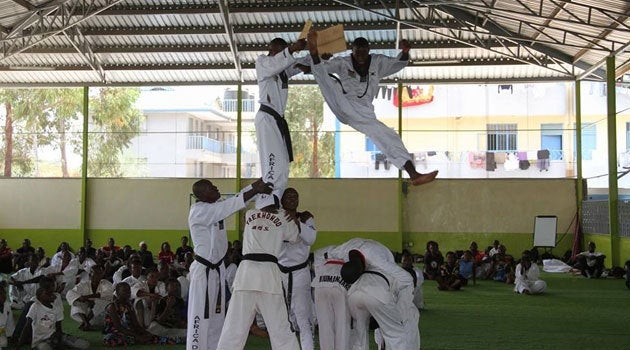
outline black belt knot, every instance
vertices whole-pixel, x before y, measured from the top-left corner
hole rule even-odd
[[[308,266],[308,260],[298,265],[297,265],[289,267],[284,266],[280,264],[278,264],[279,268],[282,273],[288,273],[299,270]]]

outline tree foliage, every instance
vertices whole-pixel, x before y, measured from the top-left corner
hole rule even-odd
[[[88,175],[96,177],[114,177],[123,176],[120,161],[122,155],[122,151],[130,146],[132,139],[138,135],[143,116],[141,111],[134,106],[140,95],[140,90],[136,88],[100,88],[96,94],[90,97],[90,113],[91,121],[88,157]]]
[[[2,124],[2,140],[0,156],[4,177],[19,176],[39,176],[36,171],[38,154],[41,147],[46,146],[59,152],[60,166],[59,172],[64,178],[71,175],[68,166],[68,154],[70,147],[78,157],[83,154],[81,129],[83,106],[83,88],[72,89],[0,89],[0,104],[3,108],[0,117]],[[123,150],[129,146],[131,139],[137,135],[142,116],[141,112],[134,105],[140,94],[139,89],[125,88],[92,89],[96,92],[90,99],[90,118],[91,122],[89,146],[89,176],[121,176],[119,160]]]
[[[292,86],[289,90],[289,95],[285,115],[291,134],[293,145],[294,161],[290,168],[290,177],[309,177],[313,178],[334,176],[334,133],[322,131],[324,101],[318,86]]]

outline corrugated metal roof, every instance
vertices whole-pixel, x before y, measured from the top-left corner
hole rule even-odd
[[[390,79],[414,81],[490,81],[573,80],[612,54],[616,54],[616,69],[619,76],[630,70],[630,2],[622,0],[566,0],[544,1],[537,0],[465,1],[445,0],[432,2],[383,0],[348,1],[344,0],[228,0],[228,27],[218,1],[186,0],[111,0],[50,2],[46,0],[11,1],[0,0],[0,40],[3,44],[0,57],[0,85],[113,85],[198,84],[232,84],[240,82],[253,83],[256,79],[253,65],[257,56],[266,53],[268,42],[277,36],[289,41],[295,41],[304,22],[310,18],[317,29],[340,23],[344,25],[347,43],[361,36],[369,40],[375,53],[394,55],[397,39],[404,38],[412,42],[411,65]],[[21,23],[25,17],[52,6],[66,6],[67,11],[77,11],[61,22],[54,12],[42,17],[45,23]],[[299,82],[309,82],[313,77],[301,75],[295,78]],[[600,67],[593,72],[601,78],[605,75]],[[103,68],[105,81],[94,69]],[[232,47],[236,49],[239,59],[235,62]]]

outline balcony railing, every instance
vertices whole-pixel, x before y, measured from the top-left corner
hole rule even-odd
[[[222,102],[222,107],[224,112],[238,112],[238,100],[234,99],[224,99]],[[254,112],[256,105],[256,100],[252,99],[242,99],[242,112]]]
[[[236,153],[236,146],[204,136],[198,136],[192,135],[188,137],[187,144],[187,149],[198,150],[203,150],[215,153],[231,154]]]

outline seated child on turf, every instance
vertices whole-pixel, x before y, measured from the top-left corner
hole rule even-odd
[[[123,346],[127,346],[135,344],[175,344],[174,340],[170,338],[157,336],[150,333],[139,325],[130,300],[131,292],[129,285],[124,281],[116,285],[114,301],[107,307],[104,321],[103,340],[104,345],[110,347]]]
[[[26,316],[27,317],[25,326],[20,337],[18,348],[25,343],[27,333],[31,335],[31,348],[41,350],[64,349],[85,349],[89,348],[89,341],[63,333],[62,328],[62,321],[64,317],[63,303],[59,294],[55,293],[54,287],[50,286],[44,287],[39,287],[36,292],[36,299],[30,308]]]
[[[456,261],[454,252],[450,251],[446,253],[446,261],[441,265],[440,270],[440,274],[436,280],[438,283],[438,289],[444,291],[448,290],[450,291],[459,290],[463,283],[462,279],[459,273],[459,265]]]

